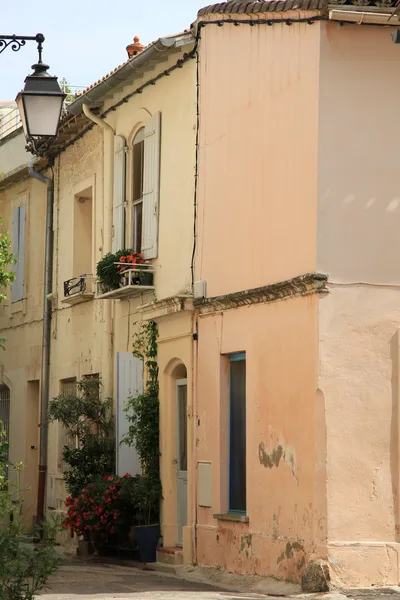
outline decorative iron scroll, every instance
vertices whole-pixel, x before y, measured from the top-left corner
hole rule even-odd
[[[69,297],[86,291],[86,276],[78,276],[80,277],[75,277],[71,279],[64,282],[64,297]]]
[[[36,41],[38,45],[39,63],[43,62],[42,61],[42,57],[43,43],[45,39],[43,34],[39,33],[34,36],[19,36],[14,34],[12,35],[4,35],[0,34],[0,54],[10,46],[12,51],[16,52],[26,45],[26,41]]]

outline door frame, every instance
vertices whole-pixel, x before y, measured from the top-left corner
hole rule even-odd
[[[183,471],[180,470],[180,451],[181,447],[180,432],[180,412],[178,390],[182,387],[186,387],[186,402],[187,400],[187,394],[188,380],[185,378],[176,380],[175,384],[175,395],[176,417],[176,433],[177,431],[176,439],[177,461],[176,468],[177,466],[177,524],[178,528],[177,545],[179,547],[183,545],[183,530],[181,538],[180,525],[180,508],[179,485],[180,472],[186,472],[186,483],[188,478],[187,474],[189,470]],[[187,402],[186,404],[186,412],[185,416],[186,422],[186,455],[188,448],[187,437],[188,433],[187,412]],[[187,515],[186,513],[185,522],[187,525]]]

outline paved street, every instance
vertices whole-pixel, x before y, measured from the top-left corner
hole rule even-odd
[[[62,566],[55,576],[51,579],[51,589],[45,592],[40,596],[40,600],[122,600],[126,599],[145,600],[235,600],[276,600],[276,596],[254,593],[238,593],[227,591],[204,584],[176,578],[166,574],[120,566],[94,563],[86,564],[77,561],[66,566]],[[349,590],[345,593],[333,592],[326,594],[303,594],[288,596],[294,600],[362,600],[400,600],[400,588],[371,588],[367,590]]]
[[[223,596],[224,600],[228,600],[233,594],[229,595],[207,585],[185,581],[164,574],[113,565],[81,564],[77,562],[72,565],[61,567],[51,581],[51,589],[43,593],[40,597],[49,600],[84,600],[94,598],[108,600],[114,598],[129,598],[154,600],[164,598],[176,599],[181,598],[199,600],[205,598],[209,600],[218,600]]]

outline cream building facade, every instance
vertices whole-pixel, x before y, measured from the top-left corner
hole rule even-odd
[[[35,167],[54,181],[53,271],[50,373],[50,398],[75,390],[78,381],[89,376],[100,376],[102,383],[101,396],[114,398],[117,422],[117,469],[120,474],[138,472],[139,466],[134,450],[118,445],[127,426],[123,410],[127,397],[143,386],[141,366],[132,355],[133,336],[142,320],[156,319],[158,325],[161,409],[161,467],[163,483],[162,530],[164,545],[181,547],[187,562],[191,561],[192,536],[188,512],[190,505],[188,473],[194,462],[186,456],[191,454],[192,442],[182,435],[180,446],[184,468],[177,469],[177,430],[186,431],[186,414],[191,402],[192,378],[192,299],[193,207],[195,164],[196,106],[195,61],[185,56],[193,50],[195,40],[189,32],[166,39],[158,40],[127,61],[69,105],[56,141],[45,149],[53,164],[50,170],[44,158]],[[46,186],[28,175],[28,166],[33,158],[25,153],[23,136],[21,129],[0,141],[1,170],[7,175],[1,185],[1,203],[4,229],[12,232],[13,247],[19,257],[17,269],[18,299],[13,290],[2,308],[1,330],[8,341],[2,359],[0,401],[4,389],[4,411],[9,410],[10,459],[15,462],[24,461],[23,485],[27,484],[28,524],[36,516],[40,387],[43,316],[43,286]],[[154,286],[144,291],[133,289],[123,296],[102,294],[96,288],[95,275],[97,262],[108,252],[133,247],[144,254],[154,268]],[[62,447],[68,441],[61,427],[51,424],[49,430],[46,505],[47,510],[63,511],[65,496],[63,477]],[[109,115],[102,120],[96,115],[106,111]]]

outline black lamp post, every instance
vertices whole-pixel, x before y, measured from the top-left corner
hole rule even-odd
[[[52,138],[56,136],[59,124],[63,102],[66,96],[61,90],[56,78],[46,73],[49,67],[42,62],[42,45],[45,39],[41,33],[33,37],[13,36],[0,36],[0,55],[9,45],[13,51],[17,51],[29,40],[38,42],[38,62],[32,66],[34,72],[26,77],[24,89],[18,94],[16,98],[26,138],[35,151],[35,139],[40,138]],[[43,298],[43,324],[40,429],[40,449],[38,483],[37,508],[36,518],[42,537],[43,531],[42,524],[45,514],[45,492],[48,452],[47,412],[49,393],[50,367],[50,351],[52,308],[49,299],[52,289],[53,255],[53,240],[54,180],[40,174],[30,167],[29,171],[30,175],[47,185],[47,200]],[[54,159],[48,155],[48,165],[52,165]]]
[[[56,136],[59,124],[63,102],[66,96],[61,90],[58,84],[57,77],[47,74],[48,66],[42,62],[42,48],[45,37],[42,33],[35,36],[13,36],[0,35],[0,53],[10,46],[13,51],[17,51],[25,45],[26,41],[36,41],[38,45],[38,62],[32,66],[33,73],[26,77],[24,89],[17,95],[16,100],[20,114],[26,139],[32,141],[39,138],[51,138]]]

